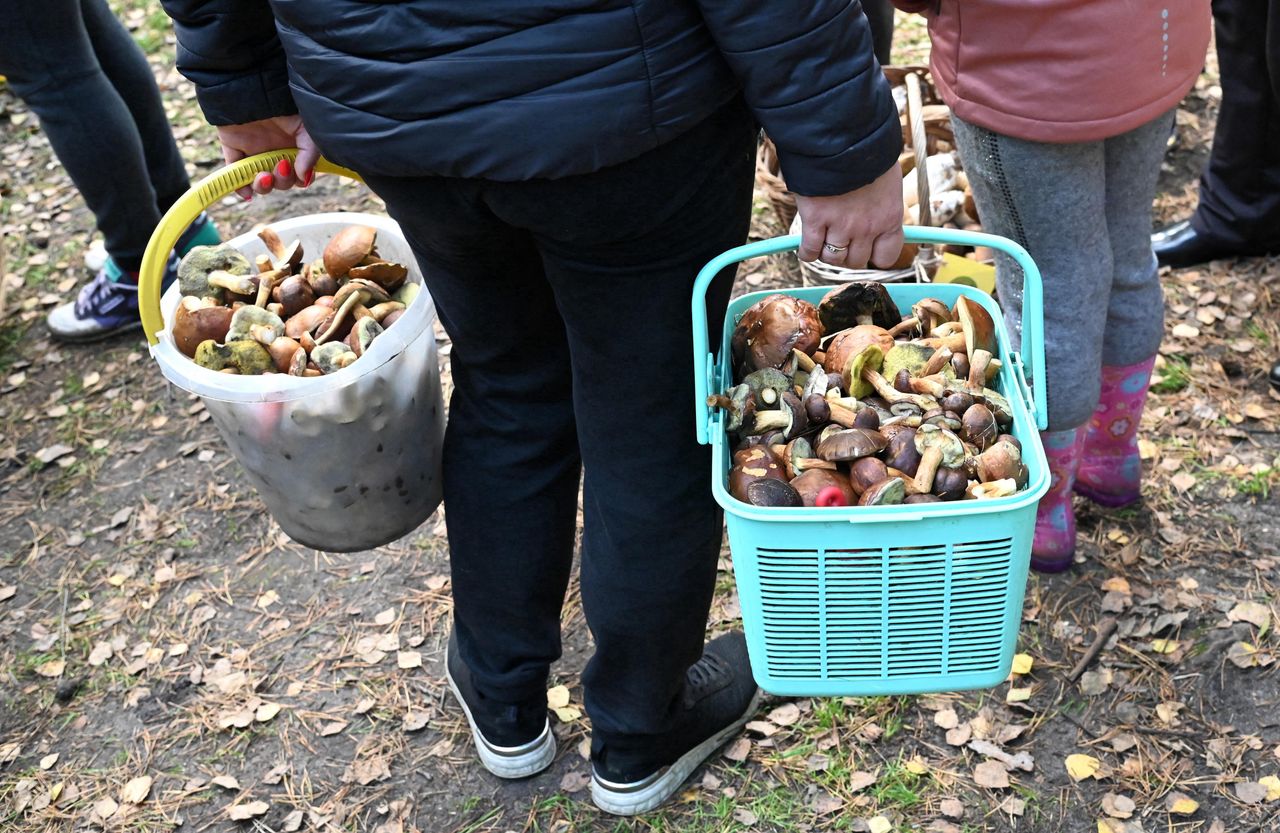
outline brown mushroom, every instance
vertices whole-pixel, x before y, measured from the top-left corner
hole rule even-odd
[[[826,490],[834,487],[839,491],[844,505],[853,505],[859,496],[851,486],[848,478],[836,471],[818,468],[810,468],[791,480],[792,487],[796,490],[805,506],[817,506],[819,496]]]
[[[917,450],[922,456],[914,479],[915,491],[923,493],[933,491],[933,481],[939,466],[954,467],[964,462],[964,447],[959,438],[946,429],[931,425],[922,425],[917,429],[914,442]]]
[[[984,483],[999,480],[1016,478],[1022,465],[1021,454],[1018,448],[1008,442],[997,442],[981,453],[976,459],[976,473],[980,481]]]
[[[1010,496],[1017,493],[1017,485],[1014,479],[1002,479],[982,483],[976,482],[971,483],[966,492],[967,497],[974,499],[991,499]]]
[[[348,270],[347,277],[365,279],[377,283],[389,292],[395,291],[406,279],[408,272],[407,267],[401,264],[384,261],[379,261],[352,267]]]
[[[277,370],[282,373],[289,373],[298,358],[298,354],[301,353],[301,364],[305,368],[306,358],[306,353],[297,341],[287,336],[282,335],[271,342],[267,346]]]
[[[358,265],[375,250],[377,231],[374,227],[359,225],[352,225],[344,228],[331,238],[323,253],[323,262],[326,274],[336,280],[345,277],[351,268]]]
[[[969,483],[968,473],[963,468],[955,467],[940,467],[934,476],[932,493],[943,500],[958,500],[964,497]]]
[[[899,477],[890,477],[869,487],[859,498],[858,505],[865,506],[901,504],[906,496],[905,483]]]
[[[899,324],[901,317],[898,307],[882,283],[871,281],[857,281],[834,288],[825,295],[818,307],[819,316],[825,332],[831,333],[869,323],[887,331]]]
[[[965,350],[971,361],[975,350],[982,349],[992,354],[997,353],[997,346],[995,324],[990,314],[975,300],[962,294],[958,299],[953,311],[956,319],[962,324],[965,340]]]
[[[899,470],[912,477],[917,473],[921,459],[921,455],[915,445],[916,428],[904,427],[890,437],[886,448],[885,463],[889,466]]]
[[[748,429],[750,434],[764,434],[776,431],[781,432],[788,441],[792,439],[808,428],[808,420],[805,406],[795,394],[790,391],[783,391],[781,395],[778,410],[756,410],[754,419]]]
[[[284,317],[288,318],[314,303],[316,296],[310,284],[300,276],[291,276],[283,279],[271,291],[272,298],[283,307]]]
[[[976,447],[980,451],[985,451],[995,442],[998,435],[998,429],[995,417],[989,408],[984,404],[976,403],[963,412],[961,435],[963,439]]]
[[[768,367],[779,368],[791,358],[794,349],[811,355],[818,348],[822,332],[817,309],[810,303],[788,295],[772,294],[757,302],[746,310],[734,329],[731,340],[731,346],[735,364],[743,366],[749,371]]]
[[[836,462],[852,461],[864,457],[878,454],[885,449],[887,442],[883,435],[876,431],[858,428],[838,430],[822,436],[817,445],[817,456],[825,460]]]
[[[799,507],[804,505],[800,495],[787,481],[765,478],[748,484],[745,491],[747,502],[757,506],[768,507]]]
[[[852,488],[859,495],[872,485],[890,477],[885,463],[876,457],[869,456],[858,459],[849,465],[849,481]]]
[[[729,491],[733,497],[743,502],[748,502],[746,490],[751,483],[764,478],[786,481],[786,475],[781,464],[767,448],[757,446],[746,450],[740,461],[733,466],[729,473]]]
[[[836,470],[836,463],[817,458],[811,443],[803,437],[797,437],[786,445],[782,456],[787,476],[793,479],[810,470]]]
[[[836,333],[829,341],[823,359],[823,366],[828,372],[841,375],[845,391],[855,396],[849,389],[846,371],[851,360],[869,346],[878,347],[880,357],[876,366],[878,368],[883,361],[884,354],[893,349],[895,342],[885,329],[872,325],[860,325]]]
[[[193,296],[183,297],[177,308],[171,332],[176,347],[186,356],[193,357],[200,343],[209,340],[219,343],[224,341],[231,322],[233,312],[230,308]]]

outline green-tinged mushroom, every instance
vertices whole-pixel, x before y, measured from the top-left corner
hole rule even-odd
[[[227,243],[214,246],[195,246],[182,259],[178,268],[178,279],[181,292],[185,295],[220,297],[220,290],[223,283],[241,284],[233,279],[240,276],[248,276],[252,271],[252,265],[246,257]],[[219,281],[211,281],[211,272],[219,275]],[[237,294],[251,294],[253,290]]]
[[[339,342],[328,342],[316,347],[311,353],[310,358],[323,373],[327,374],[335,372],[350,365],[358,358],[355,353],[348,348],[346,344]]]
[[[750,421],[754,418],[755,404],[750,388],[745,384],[739,384],[724,394],[707,396],[707,407],[719,407],[727,412],[725,431],[736,432],[742,428],[744,420]]]
[[[232,369],[242,375],[258,375],[275,370],[275,365],[268,349],[258,341],[250,340],[233,341],[221,346],[212,340],[203,341],[195,350],[194,360],[199,366],[215,371],[222,371]]]
[[[363,317],[356,322],[347,338],[346,342],[349,347],[358,357],[363,355],[368,349],[374,339],[383,332],[383,328],[374,317]]]
[[[792,380],[780,370],[772,367],[766,367],[754,371],[743,377],[742,382],[747,385],[756,401],[757,406],[772,406],[776,404],[781,393],[792,388]]]
[[[931,348],[917,342],[898,342],[894,347],[884,354],[883,365],[880,371],[886,379],[895,379],[901,370],[907,370],[912,377],[924,375],[923,370],[933,356],[935,351]]]
[[[406,282],[393,294],[392,300],[402,303],[406,308],[409,307],[420,293],[422,288],[421,284],[414,282]]]
[[[862,399],[873,394],[875,389],[871,383],[863,376],[866,370],[878,370],[883,364],[884,354],[878,345],[870,344],[854,355],[842,370],[842,386],[849,398]]]
[[[249,339],[268,345],[285,333],[285,326],[280,317],[263,308],[252,305],[244,305],[233,313],[225,341],[229,343],[242,340]]]

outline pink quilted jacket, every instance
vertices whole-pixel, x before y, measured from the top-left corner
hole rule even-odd
[[[935,84],[954,113],[966,121],[1006,135],[1040,142],[1084,142],[1115,136],[1147,122],[1178,104],[1200,73],[1211,34],[1210,0],[893,0],[900,10],[926,13],[932,42],[931,67]]]

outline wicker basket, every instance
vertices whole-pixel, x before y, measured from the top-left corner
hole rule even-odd
[[[780,164],[777,153],[776,147],[767,135],[762,135],[758,148],[756,163],[756,187],[768,200],[782,228],[789,228],[796,215],[797,207],[794,194],[787,190],[786,184],[780,173]]]

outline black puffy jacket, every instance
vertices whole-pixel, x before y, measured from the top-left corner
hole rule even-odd
[[[889,89],[873,57],[869,28],[856,0],[304,0],[162,0],[177,27],[179,70],[196,84],[204,114],[213,124],[231,124],[298,112],[327,157],[362,172],[398,176],[448,175],[510,181],[581,174],[630,159],[681,134],[740,92],[774,141],[789,185],[800,194],[829,196],[864,185],[889,168],[901,149],[900,127]]]

